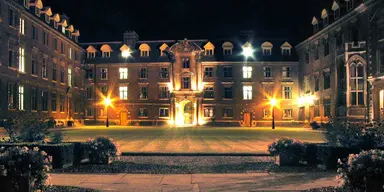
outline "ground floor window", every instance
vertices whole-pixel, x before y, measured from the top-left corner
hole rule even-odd
[[[19,110],[24,110],[24,87],[23,85],[19,85],[19,92],[18,90],[19,96]]]
[[[140,108],[139,111],[139,117],[148,117],[148,110],[145,108]]]
[[[283,119],[292,119],[292,109],[283,109]]]
[[[159,117],[169,117],[169,108],[160,108],[159,111]]]
[[[51,98],[52,96],[51,101],[51,106],[52,112],[56,112],[57,110],[57,94],[56,93],[52,93]]]
[[[265,109],[263,109],[263,118],[266,118],[264,119],[269,118],[271,117],[271,112],[269,108]]]
[[[7,92],[8,100],[8,109],[16,109],[17,105],[17,96],[16,94],[17,88],[15,83],[8,83],[8,88]]]
[[[42,105],[42,111],[48,111],[48,91],[42,91],[41,97]]]
[[[93,116],[93,110],[91,109],[86,109],[85,112],[86,112],[86,116],[90,117]]]
[[[213,117],[214,115],[214,108],[212,107],[204,107],[204,117]]]
[[[319,107],[320,103],[319,101],[321,100],[315,100],[314,105],[314,117],[319,117],[320,115],[320,105]]]
[[[227,109],[224,109],[223,113],[223,117],[232,118],[233,116],[233,109],[229,108],[225,108]]]
[[[37,110],[37,95],[38,93],[36,88],[32,88],[31,91],[31,110]]]
[[[60,112],[64,112],[65,97],[64,95],[60,95]]]
[[[325,99],[323,100],[324,110],[324,116],[329,117],[331,116],[331,100],[329,99]]]

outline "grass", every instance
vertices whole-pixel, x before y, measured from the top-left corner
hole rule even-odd
[[[299,128],[276,128],[274,131],[269,128],[254,128],[232,127],[141,127],[129,127],[115,126],[107,128],[103,126],[88,126],[78,129],[70,129],[62,130],[65,136],[65,140],[70,141],[85,141],[89,138],[94,138],[100,136],[107,136],[112,138],[120,144],[120,148],[122,152],[142,152],[187,153],[266,153],[268,144],[278,138],[285,137],[293,138],[305,142],[316,142],[314,143],[324,142],[324,135],[322,132]]]

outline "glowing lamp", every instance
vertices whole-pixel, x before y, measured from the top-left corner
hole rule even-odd
[[[125,51],[121,51],[123,52],[121,53],[123,58],[128,58],[131,54],[132,53],[128,50],[123,50]]]
[[[253,57],[253,53],[254,51],[252,47],[244,47],[243,50],[242,54],[247,58],[249,57]]]
[[[105,98],[104,100],[104,104],[108,107],[111,103],[111,99],[109,98]]]
[[[274,106],[272,107],[276,106],[278,101],[274,98],[273,98],[269,100],[271,101],[270,102],[271,106]]]

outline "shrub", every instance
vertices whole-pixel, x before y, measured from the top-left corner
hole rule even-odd
[[[51,138],[51,142],[56,144],[61,143],[63,142],[64,138],[63,134],[61,133],[63,132],[56,132],[52,134]]]
[[[29,178],[32,184],[34,190],[42,190],[48,177],[47,173],[50,169],[51,161],[51,157],[47,155],[44,151],[40,151],[39,148],[35,147],[32,149],[25,147],[13,147],[6,149],[2,148],[0,151],[0,163],[2,170],[3,176],[7,176],[13,179],[11,181],[15,181],[21,177],[25,178]],[[21,187],[17,185],[13,187]]]
[[[285,138],[280,138],[275,141],[268,146],[268,151],[273,155],[279,155],[285,153],[293,153],[300,156],[304,155],[305,149],[305,145],[301,142],[297,141],[293,139]]]
[[[332,146],[328,145],[319,145],[317,146],[316,155],[317,159],[322,166],[327,169],[336,169],[337,167],[337,163],[338,159],[342,159],[343,160],[348,158],[349,154],[354,153],[359,153],[361,150],[356,148],[350,147]]]
[[[120,155],[121,153],[119,149],[119,145],[115,142],[114,143],[112,138],[103,137],[99,137],[95,139],[90,139],[87,141],[88,147],[88,152],[90,157],[90,161],[94,162],[95,163],[100,163],[104,161],[106,159],[110,157],[115,157]]]
[[[338,170],[340,176],[344,181],[344,187],[352,191],[373,191],[377,192],[384,191],[384,151],[380,150],[372,150],[368,151],[364,151],[358,154],[350,154],[347,162],[343,162],[339,160],[340,166]]]
[[[352,147],[360,147],[364,140],[364,133],[363,131],[365,127],[364,124],[360,123],[340,122],[342,121],[331,121],[329,125],[326,128],[325,136],[329,144],[333,146]]]

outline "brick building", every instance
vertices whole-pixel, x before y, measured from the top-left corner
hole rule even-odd
[[[86,123],[105,123],[107,112],[102,100],[109,96],[113,101],[113,105],[108,108],[108,116],[111,123],[126,125],[131,124],[140,124],[166,123],[180,125],[199,125],[212,123],[248,126],[256,126],[271,124],[271,107],[269,103],[270,98],[279,99],[279,108],[275,110],[276,123],[288,125],[300,123],[304,120],[299,118],[299,111],[297,106],[298,90],[298,64],[295,52],[290,44],[284,40],[273,40],[264,41],[246,37],[239,37],[220,40],[165,40],[151,41],[139,40],[138,34],[133,31],[125,32],[121,42],[83,43],[83,47],[87,52],[87,58],[85,64],[88,82],[85,88],[87,103],[85,109]]]
[[[71,120],[83,120],[83,115],[82,98],[84,75],[81,65],[84,51],[78,44],[78,39],[81,33],[72,25],[70,25],[69,18],[64,14],[54,13],[50,7],[44,6],[41,0],[2,0],[0,3],[0,119],[4,119],[12,117],[16,115],[18,111],[34,112],[43,114],[46,117],[52,117],[64,124]]]

